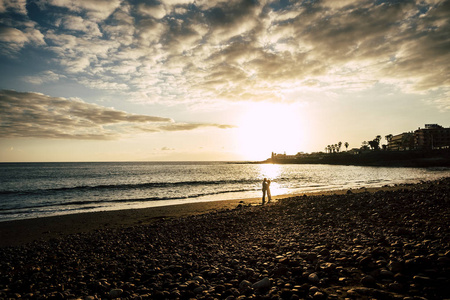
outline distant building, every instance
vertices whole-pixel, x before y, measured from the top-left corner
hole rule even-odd
[[[392,136],[387,146],[387,149],[391,151],[401,151],[410,150],[414,149],[414,133],[410,132],[407,132]]]
[[[421,150],[426,150],[437,149],[450,148],[450,128],[445,128],[437,124],[425,124],[425,128],[420,128],[414,132],[415,148]]]
[[[292,159],[296,159],[302,155],[303,154],[298,153],[295,155],[287,155],[286,153],[282,154],[279,154],[272,152],[271,158],[273,159],[271,160],[279,160]]]
[[[407,132],[393,136],[388,143],[387,150],[396,151],[401,151],[417,149],[418,150],[424,150],[439,149],[450,148],[450,128],[445,128],[437,124],[425,124],[425,128],[420,128],[413,132]]]
[[[344,153],[355,155],[356,155],[361,153],[361,149],[359,148],[353,148],[349,150]]]

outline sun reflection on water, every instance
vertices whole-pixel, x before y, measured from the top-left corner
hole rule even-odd
[[[259,164],[260,170],[260,175],[261,179],[266,178],[271,181],[270,188],[270,189],[272,196],[274,196],[282,194],[285,192],[280,186],[278,182],[277,182],[280,176],[282,169],[280,165],[272,164],[261,164],[260,166]]]

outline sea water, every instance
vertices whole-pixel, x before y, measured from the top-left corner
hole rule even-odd
[[[400,168],[321,165],[287,165],[215,162],[101,162],[97,163],[0,163],[0,221],[59,215],[75,213],[162,206],[184,203],[260,197],[262,178],[272,179],[271,190],[272,195],[292,194],[364,187],[374,187],[404,183],[414,183],[424,180],[430,180],[450,176],[450,169]]]

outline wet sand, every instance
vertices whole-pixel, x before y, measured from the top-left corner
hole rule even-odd
[[[200,203],[145,209],[94,213],[0,223],[2,246],[0,250],[0,298],[77,299],[123,298],[134,299],[403,299],[446,299],[450,293],[450,178],[431,182],[376,189],[332,192],[280,198],[268,205],[259,205],[261,199],[253,199]]]

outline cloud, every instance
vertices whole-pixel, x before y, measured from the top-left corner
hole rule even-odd
[[[0,39],[9,53],[16,52],[27,45],[42,46],[53,54],[51,61],[62,69],[57,72],[91,88],[116,90],[132,101],[169,103],[180,102],[261,100],[302,101],[291,97],[291,89],[310,88],[310,82],[317,82],[315,88],[322,93],[344,90],[367,89],[380,82],[394,85],[408,93],[423,93],[440,88],[445,95],[450,89],[449,73],[450,45],[449,0],[406,1],[332,0],[294,2],[237,0],[229,1],[208,1],[170,0],[150,2],[140,1],[102,1],[41,0],[50,12],[53,7],[67,8],[65,15],[59,10],[55,28],[40,20],[11,21],[0,30]]]
[[[138,11],[141,15],[148,16],[152,17],[156,19],[162,19],[167,13],[165,8],[164,5],[160,4],[150,5],[147,3],[140,3],[137,8],[138,8]]]
[[[26,0],[1,0],[0,3],[0,13],[4,13],[10,11],[19,14],[26,15],[27,13],[26,4]]]
[[[27,137],[61,139],[93,139],[104,140],[120,138],[122,133],[135,134],[146,132],[177,131],[192,130],[206,126],[226,129],[231,125],[175,123],[171,118],[133,114],[85,102],[79,99],[68,99],[30,92],[19,92],[8,90],[0,90],[0,138],[9,138]]]
[[[20,29],[2,26],[0,23],[0,54],[12,57],[16,57],[18,52],[25,46],[28,45],[41,46],[45,45],[44,36],[40,31],[36,29],[31,26]]]
[[[93,36],[103,36],[98,27],[98,24],[90,20],[83,19],[82,17],[78,16],[66,16],[61,19],[57,22],[61,25],[60,26],[67,30],[74,31],[76,31]]]
[[[104,20],[114,12],[119,6],[121,1],[119,0],[94,0],[96,1],[88,0],[42,0],[40,5],[47,5],[65,8],[73,12],[84,13],[88,16],[94,19],[99,20]]]
[[[60,78],[64,78],[66,76],[62,76],[54,72],[49,70],[50,71],[45,71],[38,74],[34,76],[24,76],[22,79],[27,82],[37,85],[40,85],[46,83],[53,82],[57,82]]]
[[[162,131],[184,131],[207,127],[218,127],[216,128],[226,129],[235,128],[235,126],[229,125],[212,124],[198,123],[173,123],[175,124],[170,124],[161,126],[158,128]]]

